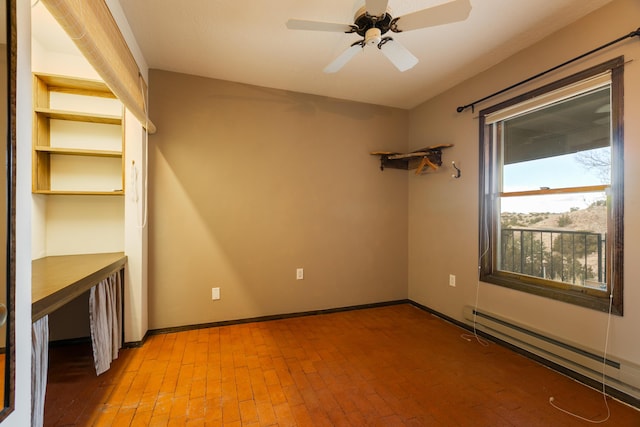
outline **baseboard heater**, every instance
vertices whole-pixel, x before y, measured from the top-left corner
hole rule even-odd
[[[464,317],[472,326],[475,320],[476,329],[538,356],[598,382],[602,382],[603,366],[603,350],[590,349],[575,343],[571,343],[547,333],[543,333],[529,326],[517,322],[499,315],[469,306],[464,306]],[[606,385],[640,400],[640,366],[626,360],[607,356],[604,372],[606,377]]]

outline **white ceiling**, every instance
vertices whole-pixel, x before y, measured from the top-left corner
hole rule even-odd
[[[336,74],[324,74],[322,69],[359,37],[353,34],[289,30],[284,25],[289,18],[294,18],[350,24],[356,11],[364,4],[364,0],[185,0],[119,0],[130,26],[150,68],[166,70],[274,88],[402,108],[411,108],[502,60],[612,0],[471,0],[472,10],[467,20],[435,27],[394,34],[394,38],[418,57],[419,63],[408,71],[400,72],[376,49],[366,48]],[[446,2],[446,0],[389,0],[392,16],[396,17]],[[33,33],[46,32],[45,26],[33,22]]]

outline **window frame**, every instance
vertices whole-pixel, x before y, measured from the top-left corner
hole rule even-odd
[[[479,242],[480,280],[489,283],[589,308],[622,316],[623,312],[623,226],[624,215],[623,110],[624,57],[620,56],[613,59],[479,111],[480,173],[479,189],[480,193]],[[500,195],[497,191],[501,168],[490,129],[486,122],[487,117],[491,114],[561,89],[606,72],[610,72],[611,114],[611,183],[608,207],[611,219],[607,224],[607,239],[606,243],[607,259],[605,276],[607,285],[607,292],[592,290],[541,278],[511,272],[501,271],[496,268],[498,252],[498,233],[500,229],[500,214],[497,201]]]

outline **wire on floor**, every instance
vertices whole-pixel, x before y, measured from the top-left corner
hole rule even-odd
[[[612,313],[613,291],[613,286],[610,295],[610,296],[605,337],[604,350],[602,365],[602,388],[601,392],[605,405],[607,413],[606,417],[600,420],[595,420],[586,418],[572,412],[564,409],[555,403],[555,399],[552,395],[549,399],[549,404],[558,410],[564,413],[589,423],[596,424],[604,423],[609,420],[611,414],[609,404],[608,406],[606,391],[606,366],[610,328]]]

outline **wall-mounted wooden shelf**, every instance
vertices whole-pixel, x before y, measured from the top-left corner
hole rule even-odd
[[[403,170],[416,169],[416,175],[421,174],[427,167],[435,170],[442,165],[442,150],[453,146],[453,144],[442,144],[423,148],[407,153],[403,153],[383,151],[375,151],[370,154],[380,156],[380,168],[382,171],[386,168],[405,169]]]

